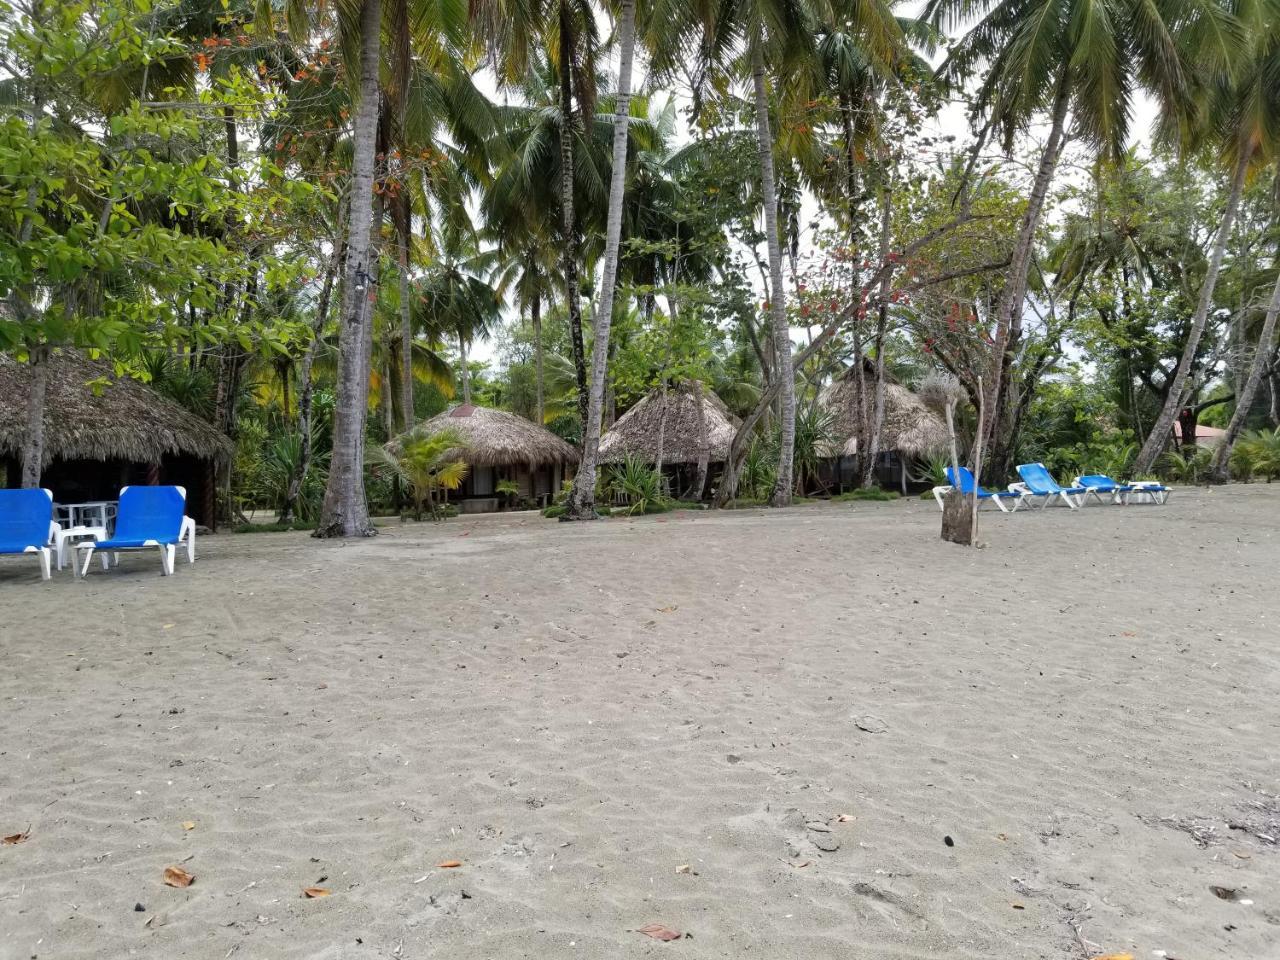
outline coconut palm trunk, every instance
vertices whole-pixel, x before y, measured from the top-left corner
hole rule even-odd
[[[709,436],[704,404],[703,383],[699,380],[694,380],[692,384],[698,422],[698,458],[696,475],[692,492],[694,500],[701,502],[706,485],[709,467],[710,455]]]
[[[585,439],[589,407],[589,398],[579,290],[577,229],[574,194],[573,99],[573,84],[571,65],[573,60],[571,15],[567,4],[562,2],[560,6],[560,127],[559,131],[560,165],[561,217],[563,236],[562,268],[564,275],[578,397],[579,420],[583,427]]]
[[[530,309],[534,337],[535,357],[536,403],[536,422],[540,425],[545,424],[544,361],[541,312],[541,295],[535,291],[532,298]]]
[[[400,332],[400,355],[401,364],[400,379],[402,416],[401,429],[407,431],[412,427],[414,420],[413,347],[413,331],[411,315],[409,267],[410,212],[406,209],[401,211],[397,226],[398,243],[400,308],[401,319]],[[408,208],[407,191],[403,203]]]
[[[39,486],[44,456],[44,415],[46,403],[49,366],[49,352],[47,347],[41,346],[30,349],[30,361],[32,372],[30,392],[27,398],[26,425],[22,453],[21,488],[34,488]]]
[[[1226,482],[1229,478],[1229,463],[1231,451],[1242,429],[1252,407],[1253,401],[1273,352],[1277,317],[1280,312],[1280,271],[1278,273],[1247,379],[1236,400],[1236,407],[1224,437],[1217,450],[1213,467],[1213,479],[1217,482]]]
[[[588,406],[584,429],[581,460],[573,489],[566,506],[566,517],[579,520],[596,518],[594,496],[608,359],[626,180],[631,78],[634,49],[635,0],[622,0],[619,15],[619,34],[620,56],[614,123],[613,151],[601,290],[597,301],[593,331],[592,371]]]
[[[888,302],[891,286],[891,274],[886,271],[880,285],[877,327],[875,342],[876,357],[874,397],[871,403],[865,454],[862,461],[863,473],[860,486],[869,488],[874,482],[885,410],[885,343],[888,319]],[[881,263],[888,262],[891,236],[892,212],[888,184],[881,183],[881,230],[879,252]],[[861,403],[867,403],[864,396]]]
[[[381,0],[364,0],[360,18],[361,50],[359,95],[354,124],[354,151],[351,184],[348,251],[343,290],[332,454],[324,502],[315,536],[322,537],[370,536],[376,532],[370,521],[364,487],[363,438],[367,409],[368,359],[366,326],[371,322],[368,309],[369,256],[373,216],[372,201],[379,106],[379,66],[381,47]]]
[[[1164,404],[1134,464],[1134,474],[1139,476],[1150,472],[1165,446],[1183,401],[1190,370],[1206,325],[1226,248],[1239,205],[1253,148],[1242,144],[1233,175],[1227,202],[1202,283],[1199,300],[1176,372],[1166,395]]]
[[[762,38],[756,37],[752,47],[752,73],[757,134],[770,278],[769,301],[775,357],[774,374],[781,384],[779,395],[780,445],[775,486],[770,501],[771,506],[787,506],[792,502],[795,429],[795,389],[791,344],[787,322],[783,262],[777,218],[777,202],[772,139],[768,110]]]
[[[985,399],[987,415],[985,434],[993,451],[992,461],[999,463],[1003,458],[1001,446],[995,439],[1003,427],[1000,398],[1006,385],[1005,370],[1010,361],[1011,347],[1019,337],[1035,235],[1040,223],[1046,198],[1065,139],[1065,132],[1070,103],[1070,87],[1065,70],[1058,82],[1051,113],[1050,131],[1037,169],[1028,203],[1021,219],[1003,291],[998,303],[996,329],[992,349],[991,372]]]
[[[463,404],[468,406],[471,402],[471,387],[468,357],[468,349],[467,338],[462,331],[459,331],[460,373],[461,379]]]
[[[285,498],[278,517],[279,522],[293,522],[296,505],[312,458],[312,432],[314,387],[313,366],[322,341],[324,328],[327,324],[333,284],[344,254],[345,240],[341,237],[344,229],[345,214],[340,210],[334,249],[324,277],[312,329],[313,337],[302,360],[298,378],[298,426],[300,441],[300,452],[287,488]]]

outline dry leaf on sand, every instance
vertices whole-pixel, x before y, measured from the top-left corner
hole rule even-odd
[[[185,888],[191,886],[195,879],[195,877],[182,868],[175,866],[171,866],[164,869],[163,880],[165,885],[178,888]]]
[[[326,897],[331,895],[330,889],[319,887],[306,887],[302,892],[304,897],[310,899]]]
[[[463,866],[462,861],[456,860],[446,860],[438,863],[436,866],[439,868],[449,869],[456,868]]]
[[[20,833],[4,836],[0,841],[5,845],[15,845],[26,841],[29,837],[29,831],[25,831]]]
[[[855,821],[856,817],[846,814],[841,814],[836,818],[836,822],[841,823],[845,823]]]
[[[197,825],[195,821],[186,821],[182,823],[182,828],[186,831],[194,830]]]
[[[677,940],[683,937],[682,933],[655,923],[637,929],[637,932],[656,940],[667,941]]]

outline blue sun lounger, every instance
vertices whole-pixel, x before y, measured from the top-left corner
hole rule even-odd
[[[1045,509],[1056,497],[1074,510],[1083,504],[1083,500],[1089,489],[1080,485],[1064,488],[1055,481],[1043,463],[1037,463],[1017,465],[1016,469],[1024,484],[1032,496],[1044,498],[1040,508]],[[1078,496],[1079,502],[1072,499]]]
[[[0,489],[0,554],[38,554],[43,580],[51,579],[51,551],[49,544],[56,524],[53,520],[53,495],[49,489],[38,488],[34,489]]]
[[[184,533],[185,488],[178,486],[127,486],[121,490],[114,534],[109,540],[81,543],[77,548],[83,558],[77,562],[80,578],[86,575],[95,550],[115,554],[120,552],[156,548],[160,551],[163,575],[173,575],[176,548]]]
[[[1148,497],[1152,503],[1161,504],[1166,502],[1173,489],[1155,481],[1143,481],[1128,483],[1120,483],[1105,475],[1084,475],[1075,478],[1075,483],[1087,490],[1086,497],[1091,494],[1101,503],[1103,494],[1110,494],[1112,503],[1129,504],[1131,496]]]
[[[1000,491],[988,491],[976,484],[972,472],[966,467],[959,467],[959,488],[961,493],[966,496],[976,491],[980,506],[982,502],[994,502],[1003,513],[1015,512],[1030,494],[1020,490]],[[946,467],[946,475],[950,485],[936,486],[932,491],[940,509],[944,508],[944,496],[957,488],[956,479],[952,467]],[[1005,505],[1010,501],[1014,502],[1012,508]]]

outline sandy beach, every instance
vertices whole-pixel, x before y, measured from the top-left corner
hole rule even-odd
[[[1167,505],[984,515],[985,550],[941,544],[937,507],[920,501],[809,505],[782,512],[688,513],[569,526],[526,514],[389,527],[369,542],[314,542],[303,533],[204,537],[196,564],[164,579],[150,553],[75,583],[69,570],[42,584],[33,559],[0,562],[0,834],[27,837],[0,847],[0,959],[153,958],[788,958],[1074,960],[1128,952],[1136,959],[1280,958],[1280,485],[1177,492]],[[162,883],[170,865],[196,878],[186,889]],[[666,943],[638,931],[653,923],[684,935]]]

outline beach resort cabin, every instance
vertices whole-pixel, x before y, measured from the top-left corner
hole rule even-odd
[[[466,447],[452,455],[468,464],[469,470],[462,486],[447,496],[464,513],[492,512],[504,507],[547,506],[566,480],[571,478],[578,459],[577,450],[552,432],[516,414],[463,403],[425,422],[429,431],[452,429],[465,437]],[[514,494],[501,494],[498,488],[504,481],[516,484]]]
[[[884,420],[880,436],[875,475],[879,485],[906,493],[910,477],[919,461],[945,453],[949,447],[948,433],[944,419],[928,408],[920,397],[886,376],[884,398]],[[830,456],[820,475],[820,480],[836,493],[856,487],[857,426],[860,414],[856,368],[851,366],[822,391],[818,402],[832,414],[836,440]],[[875,403],[875,367],[869,362],[864,365],[863,385],[868,409]]]
[[[715,393],[697,381],[683,381],[651,392],[623,414],[602,438],[599,451],[601,463],[620,463],[629,457],[638,457],[650,465],[660,464],[671,495],[699,500],[705,498],[714,487],[739,424],[738,420]],[[704,458],[708,465],[706,482],[703,491],[691,490],[697,481],[699,464]]]
[[[116,378],[110,364],[88,360],[79,354],[65,352],[49,358],[44,423],[44,459],[40,484],[52,491],[59,505],[117,501],[122,486],[146,484],[175,484],[187,488],[187,513],[203,526],[214,528],[217,465],[232,454],[232,442],[213,426],[140,381],[127,377]],[[0,355],[0,481],[11,488],[20,485],[28,402],[33,374],[30,365]]]

